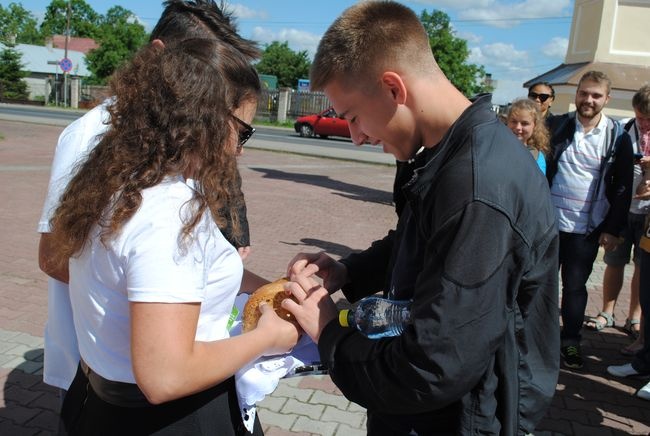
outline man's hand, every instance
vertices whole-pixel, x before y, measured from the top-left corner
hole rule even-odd
[[[311,278],[303,275],[295,275],[296,280],[285,284],[285,289],[289,290],[298,301],[298,303],[290,299],[283,300],[282,307],[292,313],[300,325],[315,343],[318,343],[319,338],[323,329],[327,324],[338,316],[338,310],[335,304],[331,298],[327,289],[321,286]]]
[[[642,180],[637,187],[635,191],[634,199],[646,200],[650,199],[650,180]]]
[[[297,281],[297,277],[310,277],[315,275],[323,279],[323,285],[330,293],[334,293],[340,289],[349,281],[345,265],[333,259],[323,252],[317,253],[300,253],[293,258],[289,263],[287,269],[287,277],[292,281]]]
[[[599,244],[607,251],[611,251],[615,249],[622,241],[622,239],[607,233],[602,232],[599,238]]]

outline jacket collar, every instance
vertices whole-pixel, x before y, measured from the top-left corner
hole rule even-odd
[[[464,144],[467,137],[471,136],[473,128],[478,124],[495,120],[496,116],[492,109],[492,105],[491,101],[492,95],[488,93],[484,93],[476,96],[469,100],[473,103],[466,108],[456,121],[454,122],[438,144],[430,148],[426,149],[415,157],[415,167],[414,174],[411,180],[405,185],[404,189],[412,189],[416,191],[424,184],[428,184],[434,176],[439,168],[446,160],[443,156],[449,156],[454,154],[458,147]]]

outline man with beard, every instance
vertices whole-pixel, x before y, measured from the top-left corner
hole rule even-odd
[[[633,154],[631,140],[620,124],[604,115],[601,111],[610,99],[611,80],[603,73],[598,71],[589,71],[582,76],[578,84],[575,99],[576,111],[552,118],[550,122],[552,154],[547,171],[553,204],[556,210],[560,233],[559,266],[561,270],[562,288],[561,315],[562,319],[561,344],[561,355],[565,366],[576,369],[582,368],[583,362],[580,340],[587,301],[586,285],[600,246],[607,251],[613,250],[621,242],[620,238],[626,226],[627,214],[630,206],[633,176]]]

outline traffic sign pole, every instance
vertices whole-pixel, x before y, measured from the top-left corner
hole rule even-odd
[[[67,77],[68,79],[68,74],[72,69],[72,61],[68,58],[66,53],[66,56],[59,62],[59,66],[62,70],[64,75],[64,106],[68,106],[68,84]]]

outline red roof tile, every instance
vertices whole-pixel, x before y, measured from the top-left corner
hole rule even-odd
[[[68,43],[68,50],[71,50],[83,52],[85,54],[91,50],[100,47],[94,40],[90,38],[70,37]],[[65,35],[54,35],[52,38],[52,43],[54,47],[64,49],[65,47]]]

